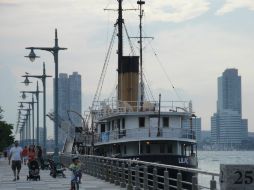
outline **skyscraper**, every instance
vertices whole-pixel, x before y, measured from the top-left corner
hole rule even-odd
[[[69,112],[69,117],[68,115],[68,111],[74,111],[79,114],[81,115],[81,75],[78,74],[78,72],[73,72],[73,74],[68,77],[68,74],[64,73],[60,73],[59,75],[58,82],[58,91],[59,99],[58,97],[59,103],[58,102],[59,118],[59,122],[63,124],[67,122],[71,121],[74,126],[80,127],[81,125],[81,118],[76,114],[72,112]],[[59,129],[59,134],[58,136],[60,145],[63,145],[64,142],[67,135],[67,131],[65,131],[64,127]],[[61,150],[61,146],[60,147]]]
[[[242,140],[246,139],[248,128],[246,119],[242,119],[242,115],[241,92],[241,76],[238,75],[238,69],[226,69],[223,73],[221,77],[218,78],[218,91],[217,112],[211,118],[211,134],[212,142],[221,146],[232,146],[241,144]]]
[[[81,75],[78,74],[78,72],[73,72],[73,74],[69,76],[69,109],[78,113],[81,114]],[[81,118],[76,114],[70,113],[70,116],[72,121],[74,125],[80,127],[81,125]]]

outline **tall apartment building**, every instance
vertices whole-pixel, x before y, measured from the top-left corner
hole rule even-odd
[[[217,107],[217,111],[211,118],[211,137],[212,143],[217,144],[220,146],[232,146],[241,144],[242,140],[243,140],[247,137],[248,129],[248,124],[247,119],[242,119],[242,114],[241,91],[241,76],[238,75],[238,69],[226,69],[223,73],[221,77],[218,78],[218,94]]]
[[[68,112],[69,110],[74,111],[81,115],[82,114],[81,107],[81,75],[78,74],[78,72],[73,72],[73,74],[68,76],[69,75],[65,73],[61,73],[59,74],[58,83],[58,104],[59,122],[62,123],[71,121],[74,125],[75,126],[80,127],[81,125],[81,118],[74,113],[70,112],[68,117]],[[62,145],[65,141],[65,139],[67,135],[67,131],[64,131],[66,130],[60,128],[58,132],[59,133],[58,138],[59,144]]]

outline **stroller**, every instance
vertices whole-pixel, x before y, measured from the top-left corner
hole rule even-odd
[[[40,171],[39,164],[36,160],[33,160],[28,163],[29,171],[29,175],[27,175],[27,180],[40,180],[40,174],[39,176]]]
[[[50,175],[55,178],[60,175],[65,178],[66,177],[64,173],[65,169],[63,164],[59,163],[55,163],[52,159],[48,159],[49,166],[50,170]]]

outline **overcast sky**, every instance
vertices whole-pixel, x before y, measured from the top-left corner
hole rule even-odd
[[[242,101],[243,117],[249,119],[249,131],[254,131],[253,103],[254,91],[254,23],[254,0],[153,0],[146,2],[145,8],[144,25],[145,35],[155,37],[154,40],[148,40],[144,42],[144,69],[150,87],[154,92],[154,96],[158,100],[158,93],[162,92],[163,99],[172,100],[192,100],[194,110],[202,119],[202,130],[210,130],[210,118],[216,110],[217,92],[217,79],[226,68],[237,68],[242,80]],[[31,87],[24,87],[21,76],[26,72],[33,74],[42,74],[42,62],[45,61],[48,74],[54,75],[53,56],[46,52],[40,51],[36,52],[41,58],[32,63],[23,57],[29,53],[25,48],[31,46],[53,46],[54,40],[54,29],[58,28],[59,45],[69,49],[59,53],[59,72],[70,73],[77,71],[82,75],[82,89],[83,93],[82,108],[84,112],[91,103],[91,99],[95,91],[104,61],[106,52],[116,18],[116,12],[102,10],[106,8],[117,8],[117,0],[0,0],[0,81],[1,85],[0,98],[0,104],[5,111],[5,120],[16,125],[17,115],[17,102],[21,100],[19,90],[34,90],[36,81]],[[116,46],[115,44],[112,54],[103,90],[103,95],[108,98],[113,91],[116,83]],[[126,25],[130,36],[136,36],[138,32],[138,11],[125,11],[124,16]],[[53,109],[53,98],[52,79],[49,79],[47,85],[48,111]],[[124,0],[124,8],[136,8],[136,0]],[[139,47],[134,39],[133,43],[134,47]],[[53,136],[51,127],[48,135]],[[52,122],[48,120],[47,125],[52,126]],[[125,47],[125,55],[129,53]],[[173,83],[175,90],[171,89]]]

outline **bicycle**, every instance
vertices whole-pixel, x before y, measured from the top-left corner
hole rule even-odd
[[[71,181],[71,190],[79,190],[79,175],[80,177],[79,172],[81,171],[71,170],[73,173],[73,179]]]

